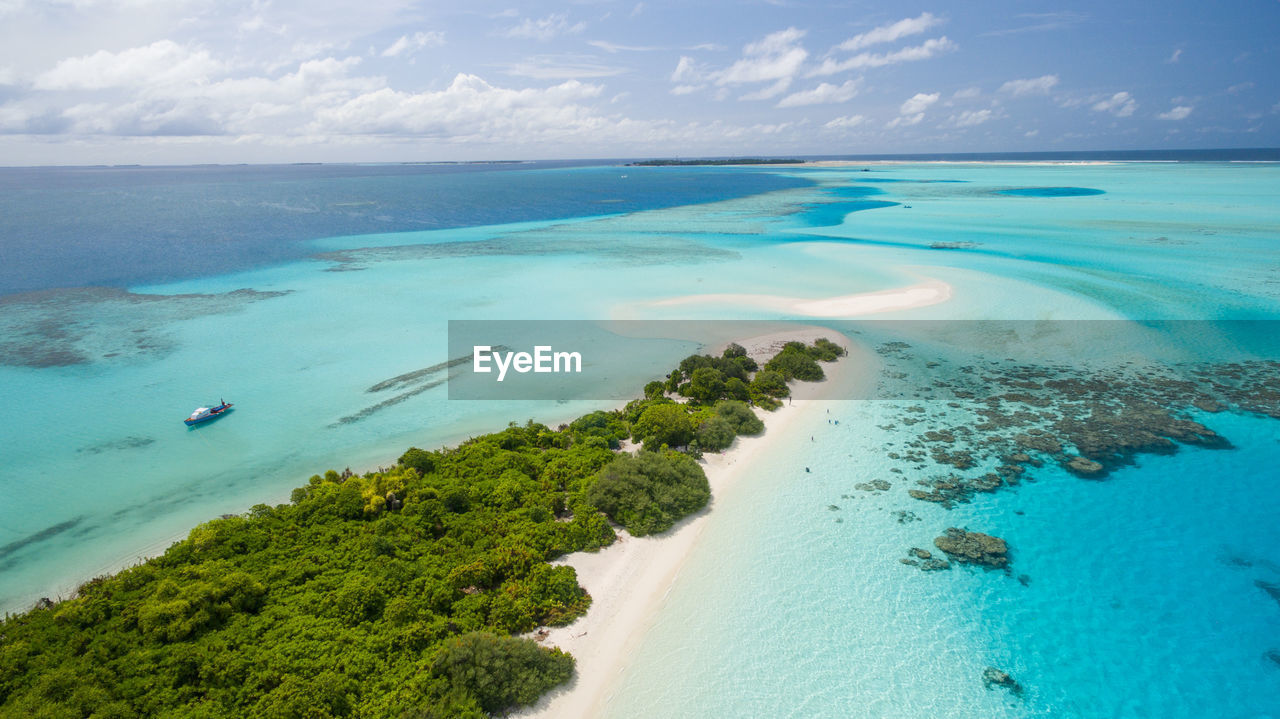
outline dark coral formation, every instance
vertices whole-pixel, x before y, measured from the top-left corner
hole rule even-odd
[[[1051,461],[1079,478],[1102,479],[1116,469],[1133,463],[1141,454],[1171,454],[1184,445],[1213,449],[1231,449],[1229,440],[1190,416],[1194,412],[1238,411],[1280,418],[1280,361],[1257,361],[1211,365],[1116,367],[1105,369],[1010,364],[1010,360],[980,362],[969,366],[937,368],[943,363],[914,361],[905,342],[887,342],[876,349],[888,361],[881,387],[899,387],[890,396],[903,396],[901,387],[915,381],[910,397],[944,399],[938,389],[959,400],[931,410],[917,403],[902,407],[896,422],[880,426],[886,430],[925,423],[927,427],[887,456],[904,466],[889,470],[921,472],[940,465],[951,472],[916,482],[919,487],[907,490],[912,498],[949,507],[972,500],[973,495],[1034,480],[1030,471]]]
[[[1007,543],[1001,538],[979,532],[973,532],[953,527],[947,529],[944,535],[935,538],[934,545],[941,550],[952,560],[960,563],[977,565],[992,569],[1006,569],[1010,563],[1009,549]]]
[[[950,563],[943,559],[939,558],[933,556],[932,552],[918,547],[913,547],[908,552],[909,556],[905,558],[901,558],[899,561],[904,564],[917,567],[922,571],[934,571],[950,569],[951,567]]]
[[[1021,695],[1023,690],[1020,684],[1008,673],[995,667],[988,666],[983,672],[982,677],[983,686],[987,689],[1000,688],[1005,689],[1011,693],[1017,695]]]
[[[210,315],[237,312],[252,303],[285,295],[288,291],[260,291],[246,288],[218,294],[187,294],[163,295],[131,292],[117,288],[85,287],[20,293],[0,298],[0,365],[41,369],[90,364],[101,359],[127,361],[162,356],[174,350],[178,344],[167,328],[174,322]]]

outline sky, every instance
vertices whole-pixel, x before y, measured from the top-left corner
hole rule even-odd
[[[1280,0],[1049,2],[1002,0],[942,3],[781,0],[581,0],[577,2],[342,0],[0,0],[0,165],[279,162],[371,162],[1262,147],[1280,147]]]

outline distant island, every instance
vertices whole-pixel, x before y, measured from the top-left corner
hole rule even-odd
[[[740,165],[767,165],[804,164],[805,161],[797,159],[773,158],[731,158],[729,159],[693,159],[689,160],[671,159],[660,159],[646,160],[631,163],[627,166],[715,166]]]

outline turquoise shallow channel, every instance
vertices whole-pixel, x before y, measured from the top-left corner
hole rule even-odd
[[[24,192],[8,193],[0,236],[7,291],[0,299],[0,610],[20,611],[42,597],[68,596],[80,582],[157,553],[202,520],[285,499],[314,472],[388,465],[409,445],[435,447],[532,417],[552,425],[614,402],[448,401],[446,332],[449,319],[806,319],[729,300],[663,305],[675,297],[752,293],[814,300],[941,281],[952,288],[948,301],[874,319],[1133,321],[1280,321],[1280,165],[1269,163],[980,164],[976,163],[744,168],[514,167],[447,177],[292,170],[262,177],[179,171],[132,186],[105,172],[2,178]],[[1143,453],[1099,479],[1082,479],[1051,463],[1034,471],[1034,480],[947,506],[906,494],[950,468],[892,460],[918,433],[959,417],[945,400],[839,402],[769,449],[732,494],[716,500],[704,534],[610,695],[609,717],[1280,717],[1280,500],[1274,480],[1280,459],[1280,422],[1256,414],[1195,411],[1192,417],[1230,440],[1230,450],[1183,446],[1173,453]],[[999,534],[1013,549],[1010,573],[963,567],[925,573],[900,561],[952,526]],[[675,340],[616,368],[617,381],[636,389],[697,345]],[[128,241],[122,221],[146,234],[149,252],[203,258],[156,268],[101,244]],[[1182,359],[1207,365],[1241,359],[1241,347],[1209,341],[1185,349]],[[962,356],[921,344],[912,353],[957,367],[1007,357],[968,346]],[[237,407],[232,415],[190,430],[180,420],[223,397]],[[94,207],[109,194],[112,210],[65,221],[67,207]],[[1010,673],[1020,692],[982,680],[987,666]],[[880,339],[850,334],[894,372]],[[932,420],[913,429],[900,419],[916,403]],[[1066,352],[1052,363],[1075,368],[1083,354]],[[890,489],[855,489],[880,478]]]

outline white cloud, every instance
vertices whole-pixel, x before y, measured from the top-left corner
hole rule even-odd
[[[742,57],[729,67],[715,74],[715,84],[722,86],[771,82],[769,86],[742,96],[742,100],[768,99],[786,91],[808,56],[808,52],[797,44],[806,32],[793,27],[769,34],[761,40],[744,46]]]
[[[947,121],[952,125],[956,127],[968,127],[980,125],[990,120],[995,118],[994,110],[989,109],[974,111],[964,111],[956,115],[951,116]]]
[[[958,90],[952,95],[953,99],[974,99],[980,96],[982,91],[977,87],[970,87]]]
[[[706,87],[705,85],[676,85],[670,90],[670,94],[678,96],[692,94]]]
[[[1000,87],[1000,91],[1017,96],[1036,94],[1047,94],[1059,81],[1059,77],[1055,74],[1041,76],[1037,78],[1010,80]]]
[[[656,46],[631,46],[614,43],[607,41],[594,40],[586,43],[610,53],[616,53],[620,51],[651,51],[661,49]]]
[[[1255,87],[1255,83],[1251,81],[1248,81],[1227,87],[1227,93],[1232,94],[1237,94]]]
[[[846,102],[857,95],[861,83],[861,79],[848,81],[840,85],[822,83],[813,89],[794,93],[785,97],[777,103],[777,108],[794,107],[819,104],[833,104]]]
[[[848,116],[838,117],[824,124],[823,127],[830,129],[850,129],[863,124],[866,120],[865,116],[856,114]]]
[[[925,110],[938,101],[941,93],[917,93],[903,103],[899,110],[899,116],[888,122],[885,126],[889,129],[916,125],[923,121],[925,114]]]
[[[1180,105],[1174,107],[1167,112],[1158,114],[1158,118],[1163,120],[1176,121],[1183,120],[1191,114],[1194,108],[1192,106]]]
[[[1179,62],[1181,56],[1184,51],[1180,48],[1174,51],[1165,61],[1166,63],[1171,64]]]
[[[634,18],[638,16],[643,13],[646,8],[646,4],[643,2],[638,2],[632,9],[629,14],[629,18]]]
[[[904,48],[888,53],[874,53],[864,52],[844,60],[837,60],[833,58],[826,58],[819,67],[809,71],[808,76],[819,76],[835,74],[849,70],[880,67],[905,62],[929,59],[943,52],[955,50],[957,45],[944,36],[928,40],[921,45]]]
[[[607,121],[579,103],[600,95],[602,87],[572,80],[544,89],[529,88],[520,90],[496,87],[474,75],[458,74],[447,89],[435,92],[407,93],[385,88],[357,96],[336,106],[320,109],[310,130],[325,134],[415,135],[461,141],[473,140],[530,142],[540,137],[552,138],[586,131]]]
[[[678,83],[696,79],[702,77],[703,73],[698,67],[694,59],[687,56],[681,56],[670,78],[672,82]]]
[[[578,34],[584,31],[587,25],[582,21],[571,25],[566,15],[561,13],[553,13],[543,18],[537,19],[525,18],[521,23],[506,30],[503,35],[509,38],[527,38],[545,41],[564,35]]]
[[[928,12],[923,12],[919,17],[900,20],[894,23],[877,27],[865,33],[858,34],[840,44],[837,49],[847,51],[859,50],[872,45],[892,42],[904,37],[921,33],[940,23],[940,19]]]
[[[38,90],[98,89],[202,83],[226,69],[223,64],[214,60],[206,50],[183,46],[169,40],[160,40],[147,46],[128,49],[117,53],[102,51],[89,55],[64,59],[49,70],[35,77],[34,86]]]
[[[1108,112],[1118,117],[1129,117],[1136,111],[1137,103],[1128,92],[1122,91],[1116,93],[1109,97],[1097,101],[1091,106],[1093,111]]]
[[[435,30],[427,32],[417,32],[412,36],[402,36],[381,52],[381,57],[395,57],[406,53],[410,54],[427,46],[438,46],[444,44],[444,34]]]
[[[1039,135],[1039,129],[1034,129],[1025,132],[1023,137],[1033,138]]]
[[[1025,13],[1015,16],[1030,23],[1016,27],[989,31],[982,34],[985,36],[1001,36],[1025,33],[1066,29],[1081,23],[1089,19],[1089,15],[1071,11],[1062,11],[1058,12],[1036,13]]]
[[[0,86],[9,86],[17,84],[17,75],[12,67],[4,66],[0,66]]]
[[[617,76],[626,72],[626,69],[599,63],[594,57],[587,55],[540,55],[530,57],[521,62],[513,63],[505,67],[504,74],[543,80],[594,78]]]
[[[933,93],[929,94],[921,93],[917,93],[903,103],[900,109],[900,114],[905,115],[911,115],[922,112],[935,102],[940,98],[940,93]]]
[[[913,115],[901,115],[886,123],[886,127],[891,129],[899,127],[905,127],[919,124],[924,119],[924,113],[920,112]]]

